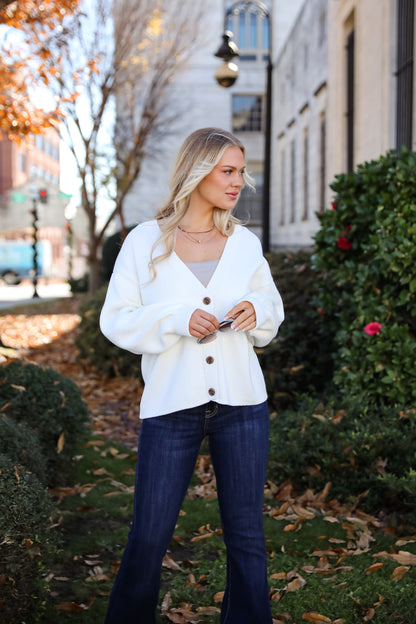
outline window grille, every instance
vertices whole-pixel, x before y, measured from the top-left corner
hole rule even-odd
[[[414,0],[399,0],[397,4],[398,13],[397,18],[397,96],[396,123],[396,146],[399,151],[404,146],[410,149],[412,148],[413,130],[413,83],[414,61]]]
[[[263,117],[263,96],[259,95],[232,95],[232,127],[234,132],[261,132],[263,128],[262,115]]]

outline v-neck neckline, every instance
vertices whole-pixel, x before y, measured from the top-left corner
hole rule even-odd
[[[222,263],[223,259],[227,252],[232,235],[228,236],[221,254],[216,267],[207,285],[205,287],[204,285],[187,265],[187,263],[181,259],[178,255],[174,249],[172,252],[172,256],[188,273],[202,288],[207,289],[212,285],[212,283],[216,276]],[[212,260],[215,261],[216,259]]]

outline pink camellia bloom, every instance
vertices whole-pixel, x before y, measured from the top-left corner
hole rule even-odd
[[[352,245],[351,241],[348,240],[345,236],[341,236],[341,237],[337,239],[337,244],[340,249],[347,250],[351,249]]]
[[[375,335],[379,333],[380,333],[382,326],[383,325],[378,322],[369,322],[364,328],[364,332],[369,335]]]

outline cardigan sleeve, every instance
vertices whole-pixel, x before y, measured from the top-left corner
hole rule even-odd
[[[100,327],[102,332],[111,342],[120,347],[136,354],[156,354],[164,352],[178,342],[182,336],[189,336],[189,321],[194,309],[189,305],[178,303],[161,302],[144,305],[142,298],[137,264],[134,257],[133,248],[127,238],[117,259],[100,316]]]
[[[248,330],[248,337],[255,347],[264,347],[274,338],[278,331],[280,325],[284,319],[284,313],[283,302],[273,280],[267,260],[263,258],[262,262],[253,275],[250,281],[250,289],[244,299],[252,303],[256,313],[256,327],[252,330]]]

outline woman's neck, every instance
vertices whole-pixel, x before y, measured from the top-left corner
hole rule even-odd
[[[185,214],[182,219],[180,223],[181,227],[187,230],[196,231],[203,231],[213,227],[214,223],[213,218],[213,209],[204,212],[195,210],[191,210],[190,206]]]

